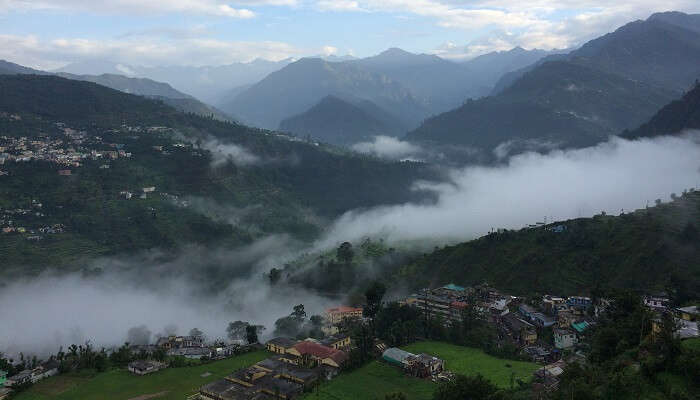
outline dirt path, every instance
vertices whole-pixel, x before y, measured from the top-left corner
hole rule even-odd
[[[147,400],[165,396],[170,391],[163,391],[161,392],[152,394],[142,395],[128,399],[129,400]]]

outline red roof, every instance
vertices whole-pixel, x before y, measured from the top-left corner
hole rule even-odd
[[[340,351],[317,343],[307,341],[303,341],[298,343],[294,347],[301,355],[308,354],[321,359],[323,359],[331,356],[335,353]]]
[[[451,303],[451,307],[459,309],[463,309],[467,307],[467,303],[465,302],[458,301],[454,301]]]

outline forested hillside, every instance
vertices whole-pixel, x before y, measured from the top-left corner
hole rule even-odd
[[[50,253],[52,263],[65,263],[87,255],[112,254],[120,251],[173,246],[185,243],[245,243],[265,233],[289,233],[303,239],[313,238],[326,220],[350,209],[414,200],[424,196],[411,190],[411,184],[417,179],[433,179],[438,176],[424,165],[415,163],[390,163],[341,152],[336,149],[299,141],[287,136],[182,113],[160,102],[115,91],[95,84],[48,76],[0,76],[0,128],[17,151],[11,155],[19,161],[6,161],[0,167],[7,174],[0,177],[0,207],[6,210],[34,210],[29,215],[11,216],[12,227],[27,227],[27,234],[12,233],[0,236],[6,261],[10,264],[46,265]],[[40,236],[37,228],[64,224],[64,234]],[[80,166],[55,161],[58,154],[78,154]],[[156,187],[145,199],[139,199],[143,187]],[[32,241],[27,239],[30,229],[43,239]],[[211,202],[205,208],[196,206],[201,199]],[[58,170],[71,170],[71,176],[59,176]],[[124,199],[124,191],[135,193],[133,199]],[[42,203],[41,210],[35,210],[35,203]]]
[[[565,221],[538,228],[493,233],[476,240],[453,246],[448,246],[426,255],[400,269],[395,275],[417,287],[439,285],[452,281],[458,284],[477,284],[485,281],[510,292],[524,294],[536,292],[559,293],[589,292],[595,288],[627,288],[643,290],[670,289],[681,297],[700,291],[700,191],[692,191],[676,197],[671,202],[617,216],[599,215],[595,217]]]

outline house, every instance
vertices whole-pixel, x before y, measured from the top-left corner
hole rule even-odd
[[[140,376],[148,374],[153,373],[161,369],[165,368],[165,364],[153,361],[139,360],[137,361],[133,361],[128,364],[128,371],[136,375],[140,375]]]
[[[574,346],[577,342],[577,338],[576,333],[570,330],[566,329],[554,329],[554,344],[557,349],[568,349]]]
[[[419,377],[427,377],[438,374],[444,370],[444,360],[438,358],[424,353],[409,356],[405,359],[408,365],[408,370],[411,375]]]
[[[332,325],[338,324],[343,320],[347,318],[362,318],[363,312],[363,308],[352,307],[344,306],[337,306],[339,307],[329,308],[325,311],[325,318],[328,323]]]
[[[687,307],[677,308],[676,311],[679,317],[684,320],[689,321],[697,321],[700,316],[700,312],[697,306],[689,306]]]
[[[531,320],[537,325],[541,327],[549,327],[554,325],[556,321],[554,317],[551,317],[539,312],[536,312],[531,314]]]
[[[167,337],[161,337],[157,339],[156,345],[165,349],[192,347],[205,347],[204,341],[201,336],[179,336],[171,335]]]
[[[211,349],[204,347],[183,347],[179,348],[172,348],[165,353],[169,356],[177,356],[184,357],[188,359],[195,359],[210,358],[212,357],[212,353]]]
[[[582,321],[578,321],[574,322],[571,323],[571,326],[576,333],[580,335],[581,334],[587,329],[589,328],[591,324],[587,321],[583,320]]]
[[[267,350],[278,354],[288,354],[289,350],[293,349],[297,341],[288,338],[282,337],[278,337],[270,340],[266,343]]]
[[[654,309],[666,309],[670,301],[667,296],[658,295],[656,296],[643,296],[643,302],[645,306]]]
[[[302,364],[311,365],[327,365],[336,368],[340,368],[347,358],[346,353],[341,350],[339,350],[316,343],[308,341],[301,341],[294,345],[293,348],[302,360]],[[290,352],[290,354],[294,354],[294,352]]]
[[[519,318],[513,313],[506,313],[501,319],[501,320],[513,339],[515,341],[522,345],[533,345],[537,340],[537,333],[534,325],[524,320]]]
[[[145,187],[143,188],[142,189],[143,193],[151,193],[155,191],[156,189],[156,187]]]
[[[533,314],[537,312],[537,310],[531,306],[526,304],[521,304],[518,308],[520,314],[529,319],[531,319]]]
[[[73,173],[72,172],[71,170],[59,170],[58,173],[58,175],[63,176],[69,176]]]
[[[321,344],[332,348],[338,350],[350,347],[351,341],[350,336],[346,335],[338,334],[325,338],[321,340]]]
[[[46,378],[59,374],[59,362],[55,360],[49,360],[40,365],[36,368],[32,370],[32,382],[35,383]]]
[[[566,303],[570,308],[586,309],[592,305],[592,301],[589,297],[575,296],[571,296],[567,298]]]
[[[398,348],[389,348],[382,353],[382,358],[389,363],[400,367],[404,369],[408,368],[410,364],[409,365],[408,359],[415,356],[414,354],[407,352]]]
[[[30,384],[32,381],[32,370],[27,369],[7,378],[5,382],[5,386],[7,387],[20,386],[18,385]]]

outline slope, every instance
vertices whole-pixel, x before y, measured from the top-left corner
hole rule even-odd
[[[487,150],[495,149],[499,144],[511,141],[524,145],[530,142],[538,142],[548,146],[585,146],[593,144],[624,129],[638,126],[662,106],[675,97],[675,93],[568,62],[546,62],[525,75],[500,95],[467,102],[460,108],[426,120],[421,127],[407,135],[409,140],[468,145]]]
[[[638,128],[633,130],[624,132],[622,136],[628,138],[633,138],[648,137],[680,133],[689,129],[700,129],[700,84],[696,83],[695,87],[689,91],[681,98],[670,103],[663,108],[649,121]]]
[[[349,145],[370,139],[374,136],[385,135],[396,136],[402,133],[406,127],[400,122],[371,102],[366,100],[356,104],[346,101],[334,96],[327,96],[316,105],[304,113],[283,120],[280,124],[279,130],[303,137],[308,135],[323,142],[340,145]]]
[[[648,291],[655,288],[681,290],[687,293],[697,293],[700,288],[700,236],[698,232],[700,217],[700,191],[686,193],[669,203],[618,216],[603,216],[565,221],[540,228],[494,233],[476,240],[437,250],[400,269],[394,278],[400,278],[416,287],[442,284],[453,281],[459,284],[478,284],[485,281],[499,288],[521,294],[541,293],[588,293],[595,288],[628,288]]]

